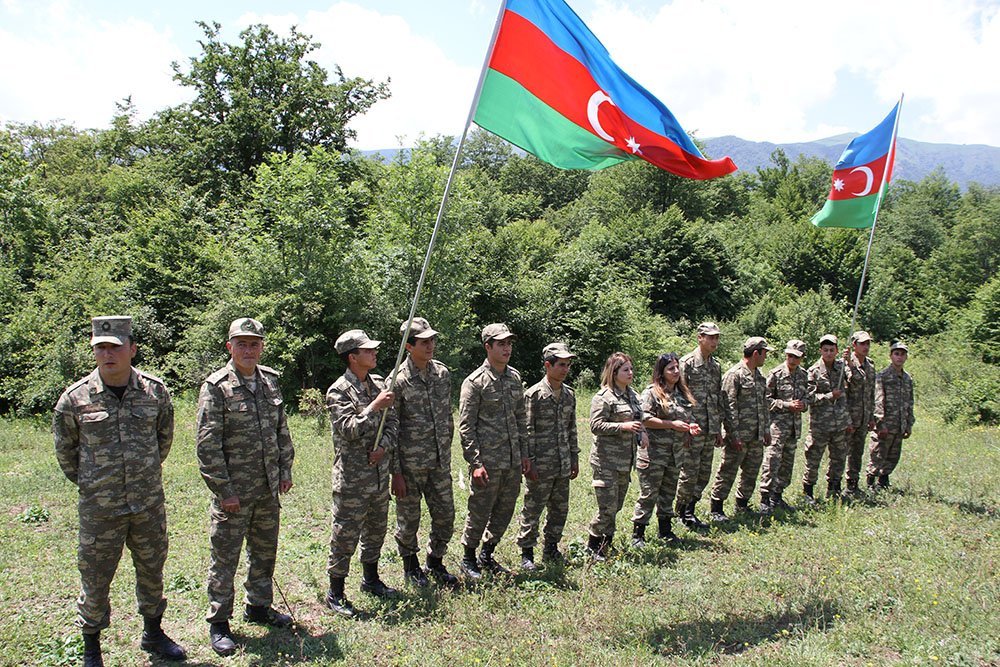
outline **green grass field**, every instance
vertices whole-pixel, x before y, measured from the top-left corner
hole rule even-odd
[[[845,505],[831,503],[763,519],[746,519],[698,536],[679,527],[682,545],[672,549],[653,542],[638,553],[625,548],[636,481],[618,523],[617,555],[607,563],[591,567],[581,555],[587,524],[595,509],[587,465],[572,487],[572,510],[562,545],[573,555],[571,565],[466,592],[406,592],[397,602],[384,603],[359,592],[360,567],[355,561],[347,591],[366,617],[350,622],[324,609],[332,447],[328,430],[301,416],[290,419],[296,447],[295,489],[285,498],[277,580],[298,622],[296,630],[267,630],[235,620],[232,627],[245,648],[230,659],[217,658],[207,643],[205,581],[208,559],[208,493],[198,474],[193,437],[193,400],[177,399],[177,436],[164,470],[171,546],[165,574],[169,604],[163,626],[190,654],[189,664],[536,665],[1000,665],[1000,545],[997,532],[1000,491],[1000,440],[997,429],[961,431],[922,412],[893,480],[894,489],[874,499]],[[0,665],[77,664],[83,647],[73,623],[79,583],[76,565],[76,492],[57,468],[46,421],[1,420],[0,433]],[[103,634],[106,665],[150,664],[137,644],[142,622],[135,610],[132,566],[125,555],[112,589],[113,625]],[[456,442],[453,466],[458,517],[448,564],[455,572],[468,492],[458,486],[466,471]],[[383,575],[389,584],[402,587],[400,562],[390,530],[382,558]],[[579,422],[583,461],[591,443],[586,417],[589,396],[581,396]],[[507,566],[519,563],[511,529],[497,555]],[[796,480],[785,499],[802,505]],[[801,442],[795,480],[801,473]]]

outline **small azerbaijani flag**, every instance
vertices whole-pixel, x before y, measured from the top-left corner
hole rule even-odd
[[[605,48],[563,0],[507,0],[474,116],[477,125],[513,143],[542,160],[562,169],[601,169],[623,161],[641,158],[678,176],[695,179],[711,179],[737,170],[731,159],[707,160],[665,105],[627,75],[611,59]]]
[[[812,217],[812,223],[818,227],[835,227],[865,229],[873,226],[881,193],[891,178],[895,153],[896,123],[901,101],[879,125],[867,133],[854,138],[846,148],[833,171],[831,191],[823,208]]]

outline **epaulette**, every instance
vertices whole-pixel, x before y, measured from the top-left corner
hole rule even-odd
[[[442,370],[450,373],[450,369],[443,363],[435,359],[431,359],[431,362],[437,370],[441,371]]]
[[[508,366],[507,368],[515,378],[515,379],[519,381],[521,380],[521,376],[519,371],[515,368],[511,366]]]
[[[139,375],[147,380],[151,381],[165,387],[165,382],[160,378],[138,369],[136,369]]]
[[[470,373],[466,380],[472,381],[477,379],[485,373],[488,367],[485,365],[481,365]]]
[[[88,383],[89,379],[89,375],[78,380],[66,388],[65,393],[69,393],[82,386]]]
[[[331,390],[344,391],[352,386],[349,380],[347,380],[346,376],[342,375],[332,384],[328,390],[328,392]]]
[[[273,368],[263,365],[258,364],[257,366],[262,372],[274,375],[279,377],[281,376],[281,372]]]
[[[217,370],[208,376],[205,381],[207,384],[216,385],[222,380],[229,376],[230,370],[228,366]]]

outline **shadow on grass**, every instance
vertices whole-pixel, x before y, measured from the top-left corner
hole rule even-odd
[[[791,633],[799,633],[810,630],[827,631],[833,625],[838,609],[831,600],[818,599],[809,602],[802,610],[756,616],[733,613],[716,620],[698,619],[655,628],[646,634],[646,641],[655,653],[662,656],[689,654],[705,655],[720,654],[739,654],[762,643],[779,640]]]
[[[250,658],[250,665],[270,665],[280,662],[287,664],[299,662],[313,662],[319,657],[335,660],[341,660],[345,657],[334,631],[325,631],[314,634],[308,628],[300,624],[293,630],[272,628],[262,637],[244,638],[237,637],[237,641],[243,645],[243,649]]]
[[[890,487],[890,489],[881,492],[881,494],[896,494],[901,495],[911,492],[918,497],[952,508],[964,514],[974,515],[991,519],[997,519],[1000,514],[1000,509],[996,506],[991,506],[984,503],[965,500],[956,500],[945,497],[933,489],[929,487],[921,491],[907,489],[902,491],[899,487]]]
[[[729,520],[724,522],[711,524],[711,528],[707,536],[709,540],[714,532],[728,534],[736,533],[743,529],[749,529],[759,533],[766,532],[776,525],[787,525],[799,527],[813,527],[817,525],[813,517],[816,513],[824,510],[831,502],[823,501],[812,507],[794,507],[790,509],[778,509],[766,514],[753,511],[736,513],[730,516]]]

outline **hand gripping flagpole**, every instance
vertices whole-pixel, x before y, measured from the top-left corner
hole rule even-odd
[[[880,208],[884,194],[888,186],[888,178],[890,166],[894,162],[898,127],[903,99],[903,94],[901,94],[897,108],[889,151],[884,169],[880,190],[877,196],[872,226],[870,232],[863,269],[851,321],[850,334],[853,338],[858,311],[869,263],[873,242],[874,234]]]
[[[390,378],[389,392],[394,391],[398,371],[405,351],[405,347],[412,325],[428,270],[434,246],[446,209],[451,187],[469,129],[472,124],[500,27],[506,8],[506,0],[502,0],[499,9],[492,35],[482,67],[467,119],[455,153],[426,253],[420,276],[415,291],[406,325]],[[372,449],[376,449],[379,445],[389,410],[383,410],[381,418]]]

